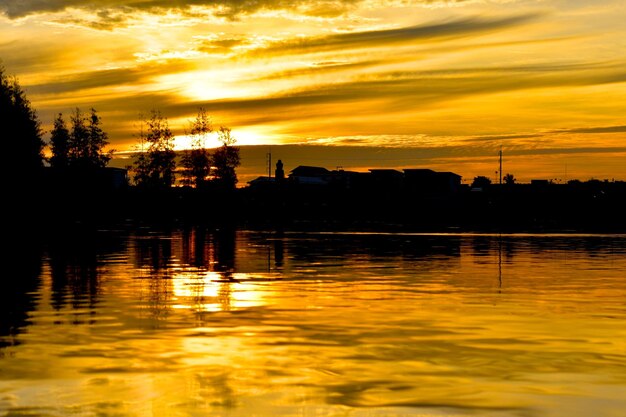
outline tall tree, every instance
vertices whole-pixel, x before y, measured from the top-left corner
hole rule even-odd
[[[43,166],[43,149],[44,143],[41,138],[42,133],[39,120],[36,113],[16,78],[6,75],[4,67],[0,66],[0,124],[5,147],[4,152],[6,166],[13,175],[18,178],[25,178],[37,176]]]
[[[51,150],[52,154],[50,161],[51,166],[55,168],[68,168],[70,159],[69,157],[70,147],[70,133],[63,118],[62,113],[59,113],[54,122],[54,126],[51,132]]]
[[[101,127],[101,118],[95,109],[91,107],[88,119],[87,131],[88,133],[88,157],[91,165],[100,168],[102,168],[106,166],[110,160],[113,152],[112,150],[106,153],[103,151],[104,147],[108,145],[108,135]]]
[[[133,165],[128,167],[131,171],[132,169],[134,175],[133,180],[136,185],[143,187],[148,187],[150,184],[150,169],[148,156],[146,152],[142,150],[134,155]]]
[[[240,164],[240,147],[234,146],[236,139],[232,136],[230,128],[222,126],[219,130],[218,137],[223,146],[215,150],[212,157],[212,164],[214,171],[214,181],[221,187],[225,189],[234,189],[237,183],[236,169]]]
[[[206,148],[206,142],[209,136],[213,131],[211,120],[204,108],[200,108],[195,120],[190,122],[191,149],[186,150],[182,156],[181,163],[183,167],[182,176],[182,181],[184,185],[194,186],[200,189],[206,181],[210,173],[211,163],[211,156],[209,152]]]
[[[97,115],[97,111],[92,108],[88,117],[77,107],[71,117],[71,129],[69,145],[69,165],[78,168],[101,168],[105,167],[111,158],[112,151],[105,153],[104,148],[108,143],[108,135],[101,129],[101,118]]]
[[[88,133],[86,125],[86,118],[79,108],[77,108],[71,113],[70,120],[71,126],[69,148],[69,164],[73,167],[84,167],[87,165]]]
[[[137,185],[152,188],[169,188],[175,183],[175,169],[176,167],[174,145],[174,137],[169,127],[167,119],[162,116],[160,112],[156,110],[152,110],[149,118],[142,120],[140,130],[139,137],[141,141],[142,150],[135,157],[134,165],[135,167],[135,181]]]

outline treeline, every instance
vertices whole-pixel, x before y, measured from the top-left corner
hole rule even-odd
[[[236,169],[240,164],[240,148],[235,146],[236,141],[231,133],[231,129],[224,126],[219,127],[216,133],[222,146],[211,152],[207,149],[206,142],[214,131],[214,127],[205,109],[200,108],[195,119],[191,121],[187,135],[190,139],[190,148],[182,152],[179,167],[174,148],[174,137],[169,127],[167,119],[163,117],[159,111],[153,109],[148,117],[141,119],[138,137],[140,141],[139,148],[132,167],[134,174],[134,182],[139,188],[162,189],[172,187],[176,181],[176,174],[179,173],[182,185],[199,189],[204,189],[210,185],[222,189],[234,189],[237,183]]]
[[[16,78],[7,75],[4,68],[0,65],[0,122],[6,135],[5,141],[10,156],[8,170],[19,173],[16,183],[19,187],[28,188],[36,184],[42,176],[47,161],[51,169],[61,174],[58,178],[66,179],[70,176],[80,176],[106,168],[115,150],[104,151],[109,144],[108,135],[102,128],[102,121],[94,107],[86,114],[77,108],[71,113],[68,124],[60,112],[54,120],[49,145],[42,140],[43,132],[37,115]],[[226,190],[235,188],[237,182],[236,169],[240,164],[240,151],[230,129],[222,126],[215,130],[207,112],[201,108],[186,133],[191,140],[190,148],[182,152],[179,159],[175,150],[174,137],[167,120],[158,110],[152,110],[148,116],[142,117],[137,135],[139,142],[137,151],[133,156],[133,164],[128,167],[132,173],[132,182],[137,188],[153,190],[167,189],[177,184],[177,176],[183,186],[201,189],[209,187]],[[222,146],[210,152],[206,147],[209,136],[216,133]],[[50,147],[51,157],[45,158],[44,152],[46,145]]]
[[[91,108],[88,116],[83,113],[77,107],[70,118],[71,127],[69,130],[61,112],[54,121],[54,126],[51,132],[50,146],[52,155],[49,159],[51,167],[57,169],[74,169],[104,168],[109,162],[114,151],[103,152],[104,147],[109,144],[107,133],[102,130],[100,117],[95,109]]]
[[[12,177],[23,183],[38,175],[43,167],[43,153],[44,143],[41,137],[42,133],[41,126],[36,114],[16,78],[6,75],[4,68],[0,65],[0,123],[2,140],[7,157],[3,158],[6,164],[7,173]],[[9,186],[15,182],[10,181]]]

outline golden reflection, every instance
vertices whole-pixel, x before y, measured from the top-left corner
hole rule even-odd
[[[625,408],[626,376],[624,358],[626,238],[613,236],[527,235],[474,235],[320,234],[272,236],[248,232],[214,234],[196,229],[130,238],[104,248],[81,241],[82,255],[74,260],[77,249],[51,251],[41,270],[23,271],[38,262],[27,256],[13,273],[27,280],[11,288],[14,300],[8,299],[1,307],[23,300],[22,310],[8,317],[18,343],[0,348],[0,415],[38,414],[45,409],[52,415],[153,416],[328,416],[471,416],[500,417],[535,415],[560,417],[617,416]],[[146,318],[146,308],[159,313]]]
[[[229,311],[237,310],[264,305],[267,292],[261,285],[249,281],[252,277],[245,273],[222,273],[218,272],[190,273],[183,272],[172,276],[174,301],[173,308],[178,309],[191,309],[197,312],[204,311],[208,312]],[[256,277],[261,278],[257,273]]]

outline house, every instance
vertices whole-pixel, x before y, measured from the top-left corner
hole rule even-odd
[[[462,186],[461,184],[462,176],[452,172],[437,172],[435,183],[437,186],[437,188],[443,192],[456,192],[460,191]]]
[[[128,170],[124,168],[107,167],[103,169],[102,173],[104,185],[108,188],[117,190],[122,189],[128,186],[129,181],[128,176]]]
[[[266,176],[260,176],[255,179],[248,182],[249,186],[253,188],[262,188],[274,186],[276,182],[275,178]]]
[[[396,191],[402,189],[404,177],[402,172],[392,169],[370,169],[371,181],[372,186],[379,189],[384,189],[387,191]]]
[[[298,166],[291,171],[289,175],[289,180],[297,184],[304,185],[328,185],[331,180],[331,172],[325,168],[321,167],[305,166]]]
[[[543,188],[549,186],[551,183],[552,182],[546,179],[532,179],[531,182],[531,186],[534,187],[539,188]]]
[[[451,193],[458,192],[461,188],[461,176],[452,172],[437,172],[430,169],[404,169],[404,180],[405,190],[409,192],[415,192],[431,194]]]
[[[362,172],[348,171],[341,169],[331,171],[331,180],[330,185],[337,189],[340,189],[356,191],[363,191],[368,189],[371,185],[371,174]]]

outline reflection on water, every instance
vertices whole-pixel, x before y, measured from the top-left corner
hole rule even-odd
[[[344,234],[278,234],[194,229],[156,230],[146,228],[134,232],[104,231],[70,236],[44,244],[10,244],[0,294],[0,411],[3,415],[170,416],[410,416],[619,416],[626,407],[626,236],[539,236]]]
[[[41,248],[39,243],[17,238],[5,247],[2,277],[0,292],[0,359],[8,353],[3,348],[19,345],[19,335],[30,322],[29,313],[36,308],[38,296],[36,292],[39,285],[39,276],[41,272]],[[2,366],[0,361],[0,371]]]

